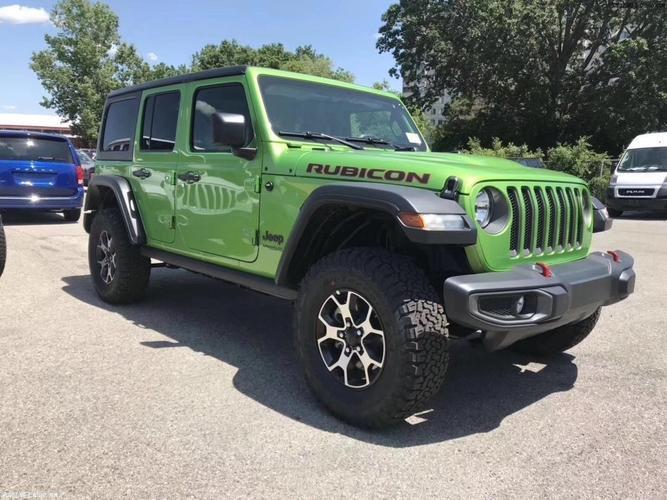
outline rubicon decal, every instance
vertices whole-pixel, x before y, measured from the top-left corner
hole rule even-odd
[[[388,170],[376,168],[361,168],[349,166],[335,166],[312,163],[307,166],[307,173],[311,173],[324,175],[363,178],[365,179],[428,184],[430,178],[430,174],[420,174],[413,172],[406,172],[398,170]]]

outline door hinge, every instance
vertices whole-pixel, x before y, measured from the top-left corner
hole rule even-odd
[[[252,246],[259,246],[259,230],[256,230],[252,239]]]
[[[170,229],[172,229],[172,230],[176,228],[176,217],[174,216],[171,217],[170,225]]]
[[[255,193],[260,193],[261,191],[261,176],[257,176],[255,180]]]

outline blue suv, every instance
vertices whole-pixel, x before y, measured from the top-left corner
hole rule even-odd
[[[62,212],[66,221],[74,222],[79,220],[84,196],[84,174],[77,151],[68,139],[59,135],[18,131],[0,131],[0,210],[13,209],[25,209],[43,211]]]

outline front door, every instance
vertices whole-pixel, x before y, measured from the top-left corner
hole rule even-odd
[[[190,85],[191,108],[189,142],[178,171],[176,223],[184,244],[191,251],[249,262],[256,260],[258,249],[256,237],[259,220],[259,195],[260,155],[249,161],[233,154],[230,148],[214,144],[211,117],[213,113],[231,113],[244,115],[247,126],[247,144],[250,148],[256,144],[252,124],[252,113],[249,106],[243,79],[237,77],[220,79],[207,83],[197,82]]]
[[[173,243],[175,233],[175,178],[179,156],[178,148],[176,141],[179,124],[179,109],[181,97],[180,91],[167,88],[144,92],[140,115],[141,119],[138,129],[138,146],[135,150],[135,161],[131,168],[130,177],[132,185],[149,241]]]

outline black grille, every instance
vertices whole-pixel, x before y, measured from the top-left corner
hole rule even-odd
[[[507,192],[513,217],[512,218],[510,240],[510,251],[517,255],[519,251],[519,227],[521,223],[519,205],[517,192],[515,188],[508,188]]]
[[[579,249],[583,243],[584,231],[583,211],[585,191],[574,187],[565,187],[514,186],[506,188],[512,215],[509,250],[511,255],[534,256],[557,252],[570,251]]]

